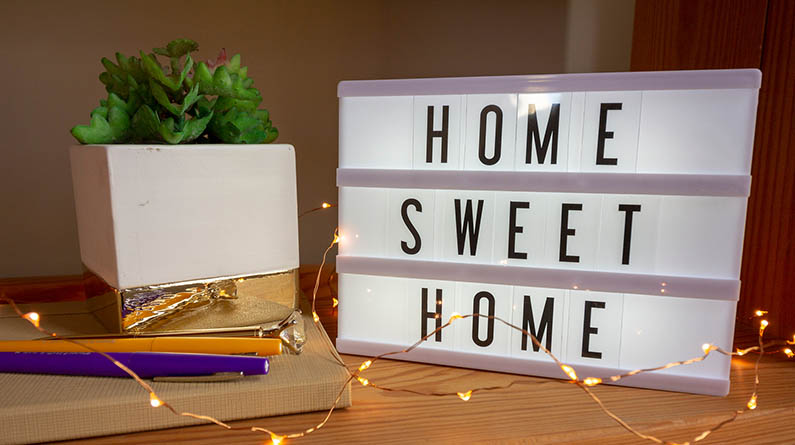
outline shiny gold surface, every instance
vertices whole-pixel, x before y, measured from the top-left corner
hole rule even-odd
[[[95,314],[110,331],[131,334],[193,330],[212,330],[269,324],[287,319],[298,308],[298,277],[297,270],[276,273],[222,277],[146,286],[119,290],[108,285],[92,274],[87,274],[85,284],[88,301],[94,308]]]

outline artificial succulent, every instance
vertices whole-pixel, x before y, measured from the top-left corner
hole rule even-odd
[[[126,56],[116,52],[117,64],[106,58],[101,59],[105,70],[99,77],[108,92],[108,98],[92,111],[90,125],[78,125],[71,129],[72,135],[83,144],[165,143],[175,144],[196,142],[246,144],[270,143],[276,139],[278,132],[271,124],[268,111],[258,107],[262,99],[259,91],[253,87],[253,80],[247,76],[247,67],[241,67],[239,54],[227,59],[224,49],[215,62],[201,62],[195,64],[189,53],[198,50],[198,43],[188,39],[176,39],[163,48],[155,48],[151,54],[140,52],[140,58]],[[161,66],[158,55],[169,59],[168,68]]]

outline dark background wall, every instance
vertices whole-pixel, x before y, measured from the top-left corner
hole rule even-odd
[[[97,77],[102,70],[99,60],[118,51],[130,55],[162,45],[176,37],[189,37],[201,43],[197,59],[213,59],[220,48],[241,54],[281,134],[278,141],[296,146],[300,211],[316,207],[323,201],[336,202],[335,171],[337,163],[337,84],[340,80],[604,71],[628,71],[635,0],[501,1],[238,1],[225,3],[197,0],[116,2],[106,1],[6,1],[0,2],[0,84],[3,88],[0,127],[3,137],[0,147],[0,277],[74,274],[81,272],[67,149],[74,142],[68,131],[75,124],[88,122],[88,114],[106,94]],[[318,263],[336,225],[335,209],[303,218],[300,224],[301,263]]]

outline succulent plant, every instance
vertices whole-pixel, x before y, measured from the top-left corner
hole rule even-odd
[[[116,52],[116,63],[106,58],[101,59],[105,70],[99,77],[108,92],[108,98],[92,111],[89,125],[76,125],[70,132],[82,144],[135,143],[160,143],[175,144],[195,142],[246,144],[270,143],[276,139],[278,131],[271,123],[268,111],[258,107],[262,99],[259,91],[253,87],[253,80],[247,76],[247,67],[241,67],[239,54],[227,59],[224,49],[216,61],[195,64],[189,53],[198,50],[198,43],[188,39],[176,39],[163,48],[154,48],[152,53],[140,52],[140,57],[128,57]],[[161,66],[158,55],[169,59],[168,68]]]

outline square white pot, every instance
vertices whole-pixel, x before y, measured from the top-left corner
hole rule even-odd
[[[299,266],[295,153],[291,145],[209,145],[92,145],[71,147],[70,153],[82,262],[91,270],[117,289],[216,277],[271,273],[295,269]]]

